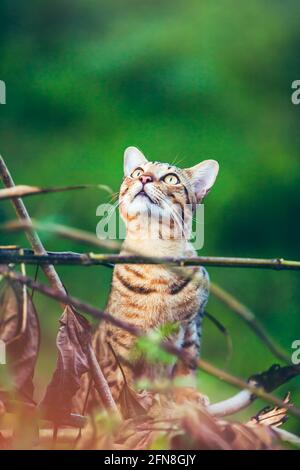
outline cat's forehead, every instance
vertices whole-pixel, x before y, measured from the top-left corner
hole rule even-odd
[[[154,174],[159,175],[164,174],[168,172],[177,173],[179,174],[182,173],[182,170],[174,165],[170,165],[169,163],[165,163],[156,161],[152,162],[148,161],[143,166],[144,171],[153,173]]]

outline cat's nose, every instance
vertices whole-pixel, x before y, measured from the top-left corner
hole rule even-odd
[[[147,183],[153,182],[153,177],[151,175],[147,174],[144,174],[139,177],[141,178],[139,178],[142,183],[143,184],[145,185]]]

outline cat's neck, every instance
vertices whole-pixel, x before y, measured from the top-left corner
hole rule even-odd
[[[145,238],[139,239],[133,237],[128,234],[123,244],[122,248],[122,252],[130,253],[134,253],[140,255],[152,257],[177,256],[175,257],[185,256],[194,251],[189,241],[182,239],[169,240],[157,239],[149,239]]]

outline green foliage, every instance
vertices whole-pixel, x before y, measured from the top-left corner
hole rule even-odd
[[[145,356],[149,362],[155,363],[156,362],[160,362],[168,364],[174,364],[174,356],[173,356],[162,349],[160,345],[162,340],[166,336],[160,330],[154,330],[146,336],[139,338],[138,339],[136,344],[137,358],[140,353]]]

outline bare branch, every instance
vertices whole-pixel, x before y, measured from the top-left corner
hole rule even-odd
[[[95,247],[107,249],[115,251],[119,251],[121,246],[119,242],[111,240],[105,240],[99,239],[93,234],[87,231],[54,223],[44,223],[38,222],[33,219],[29,222],[25,220],[14,220],[0,225],[0,230],[5,231],[14,232],[36,230],[51,233],[61,238],[70,240],[89,245],[95,246]]]
[[[5,189],[0,190],[0,200],[10,199],[18,197],[24,197],[52,193],[71,191],[75,190],[90,189],[102,189],[112,195],[112,189],[105,185],[79,184],[81,185],[76,185],[60,187],[55,187],[43,188],[32,186],[23,185],[19,185]]]
[[[277,365],[273,365],[268,371],[252,376],[247,381],[257,387],[260,386],[268,392],[272,391],[300,374],[300,366],[289,366],[281,367]],[[255,398],[250,392],[249,390],[244,390],[228,399],[208,406],[208,411],[215,416],[221,417],[222,416],[227,416],[235,413],[245,408],[251,404]]]
[[[35,264],[87,265],[143,264],[163,264],[171,267],[176,266],[182,267],[187,266],[205,266],[228,267],[254,267],[259,268],[300,270],[300,261],[291,261],[279,259],[268,259],[234,258],[200,256],[188,257],[150,257],[138,255],[98,254],[94,253],[54,252],[43,253],[43,256],[38,256],[28,250],[24,250],[23,254],[15,250],[2,248],[0,251],[0,262],[5,262]],[[225,298],[225,294],[221,295],[226,291],[221,291],[217,286],[213,286],[213,291],[219,298]],[[233,296],[230,301],[226,302],[233,304]],[[248,311],[247,315],[250,319],[251,315]],[[101,240],[101,247],[103,245]]]
[[[268,385],[266,390],[274,390],[291,378],[300,375],[300,367],[286,366],[287,369],[278,366],[273,366],[265,373],[256,375],[251,377],[248,382],[246,382],[230,374],[215,367],[204,360],[200,359],[199,362],[199,366],[208,373],[225,381],[238,388],[244,389],[242,391],[247,391],[251,392],[251,403],[255,398],[260,398],[270,402],[277,406],[287,409],[292,414],[295,416],[300,417],[300,408],[294,407],[293,405],[285,403],[283,400],[278,399],[273,395],[265,391],[266,382],[263,381],[262,377],[269,374],[271,384],[273,378],[276,376],[274,367],[278,370],[283,370],[281,380],[277,377],[279,381],[273,382],[273,386],[271,389]],[[235,400],[239,399],[241,405],[244,400],[245,405],[239,409],[241,409],[247,406],[250,402],[246,405],[247,394],[239,395],[239,394],[223,402],[228,408],[226,414],[232,414],[229,410],[229,401],[234,399]],[[291,369],[291,376],[287,378],[285,375],[288,369]],[[222,411],[221,402],[219,402],[219,410],[215,409],[222,415]],[[237,406],[234,412],[240,411]],[[231,405],[235,404],[232,400]],[[215,405],[211,405],[212,408]]]

